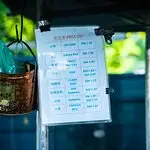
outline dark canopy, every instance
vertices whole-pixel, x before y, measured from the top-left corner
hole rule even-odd
[[[71,19],[72,19],[72,23],[70,24],[78,24],[80,16],[84,16],[85,19],[80,19],[80,24],[92,24],[92,22],[88,21],[90,17],[95,18],[93,22],[93,24],[101,24],[101,26],[109,27],[116,26],[131,26],[135,25],[142,29],[143,27],[148,26],[149,26],[150,22],[150,6],[148,2],[148,0],[26,0],[26,3],[25,16],[30,18],[35,21],[39,18],[39,12],[40,14],[40,18],[42,19],[47,19],[51,21],[51,20],[59,18],[64,18],[69,17],[67,22],[62,22],[62,25],[68,25]],[[6,5],[10,8],[12,16],[13,15],[20,13],[23,5],[23,0],[3,0]],[[73,19],[70,17],[76,17],[79,16],[78,19]]]

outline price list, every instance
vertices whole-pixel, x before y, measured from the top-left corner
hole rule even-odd
[[[49,35],[52,38],[48,41],[43,41],[42,45],[39,46],[39,50],[40,54],[38,58],[39,62],[39,73],[41,89],[41,106],[46,108],[41,108],[42,114],[45,121],[47,123],[57,124],[62,123],[77,122],[99,120],[110,120],[109,111],[109,103],[108,96],[105,92],[105,88],[107,88],[107,81],[104,55],[101,56],[101,54],[97,44],[97,37],[93,34],[89,35],[88,32],[84,34],[82,30],[76,30],[69,28],[71,32],[64,32],[55,32],[58,34],[51,35],[48,31],[47,36]],[[107,113],[106,115],[102,115],[103,117],[98,116],[99,113]],[[103,105],[107,105],[106,112],[103,112],[105,108]],[[101,78],[101,73],[106,77]],[[39,33],[40,34],[38,30],[37,37]],[[44,39],[48,40],[46,37]],[[105,116],[107,118],[102,118]],[[48,120],[47,118],[52,118]],[[47,117],[48,114],[50,117]],[[105,71],[105,73],[101,72]]]

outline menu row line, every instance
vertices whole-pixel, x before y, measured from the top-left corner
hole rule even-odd
[[[93,40],[82,40],[76,41],[78,40],[74,40],[72,41],[57,42],[49,43],[45,44],[44,47],[45,51],[50,50],[56,52],[56,51],[71,50],[83,49],[87,48],[85,49],[89,48],[87,49],[95,48],[95,44]]]
[[[100,111],[101,105],[101,103],[99,102],[94,102],[96,103],[90,102],[92,103],[77,103],[71,104],[71,103],[67,105],[66,104],[64,105],[51,105],[50,110],[53,114],[59,114],[74,113],[80,113],[89,112],[93,112]]]

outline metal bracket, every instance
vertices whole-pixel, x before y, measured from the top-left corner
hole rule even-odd
[[[103,35],[105,39],[105,42],[109,45],[113,44],[112,43],[112,37],[114,34],[114,30],[112,29],[105,29],[98,27],[100,28],[95,29],[95,34],[98,36]]]

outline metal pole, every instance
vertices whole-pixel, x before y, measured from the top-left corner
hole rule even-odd
[[[146,110],[146,149],[149,150],[150,150],[150,29],[149,27],[146,31],[146,35],[147,33],[146,38],[146,108],[145,106]]]
[[[40,108],[38,108],[38,109],[36,117],[36,150],[49,150],[49,127],[45,125],[42,125],[41,121]],[[41,106],[37,106],[39,107],[40,107]]]
[[[41,122],[40,109],[38,109],[36,119],[36,150],[49,150],[49,127],[41,124]],[[41,10],[43,9],[41,5],[42,5],[43,0],[37,0],[37,28],[39,28],[40,24]],[[43,23],[42,25],[44,25]]]
[[[36,150],[49,150],[49,131],[48,126],[42,125],[41,122],[40,113],[38,110],[37,113],[36,120],[37,118],[36,127]]]

